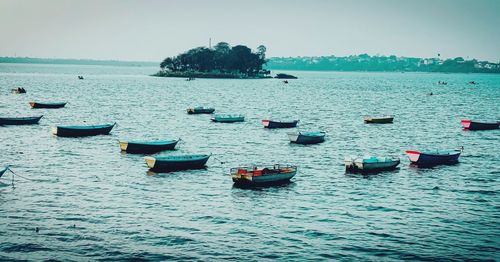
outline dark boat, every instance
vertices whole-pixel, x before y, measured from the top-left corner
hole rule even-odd
[[[2,177],[5,172],[10,168],[6,167],[3,167],[5,168],[0,169],[0,177]]]
[[[188,155],[166,156],[162,156],[156,157],[148,156],[144,158],[147,164],[151,171],[160,172],[165,172],[179,170],[196,169],[200,169],[205,168],[205,165],[211,155],[197,154],[199,155]]]
[[[27,125],[38,124],[38,123],[43,116],[42,114],[41,116],[31,117],[20,117],[14,118],[16,117],[10,117],[6,118],[4,117],[0,117],[0,125]]]
[[[24,88],[20,87],[10,90],[14,93],[18,94],[22,94],[26,93],[26,90]]]
[[[412,164],[415,164],[419,166],[428,167],[445,164],[454,164],[458,163],[458,159],[462,151],[461,148],[460,150],[438,151],[426,151],[422,152],[414,150],[407,150],[406,152]]]
[[[500,121],[494,122],[478,122],[470,120],[462,120],[461,123],[464,129],[469,130],[488,130],[499,129],[500,127]]]
[[[154,153],[166,150],[174,150],[176,145],[180,139],[176,140],[172,140],[152,141],[121,141],[119,142],[121,150],[128,153],[139,154],[145,154]]]
[[[80,137],[100,135],[108,135],[116,123],[112,124],[97,125],[87,126],[57,126],[52,128],[53,134],[58,136],[65,137]]]
[[[262,120],[262,122],[265,128],[291,128],[296,127],[299,121],[300,120],[286,121],[278,121],[266,120]]]
[[[316,132],[306,132],[288,133],[288,137],[289,137],[291,143],[304,144],[312,144],[321,143],[325,141],[325,138],[326,132],[322,132],[318,131]]]
[[[364,118],[364,122],[367,123],[382,124],[393,123],[394,116],[383,116],[377,117],[367,116]]]
[[[233,182],[238,186],[260,186],[273,185],[287,183],[296,175],[297,170],[297,166],[276,164],[272,166],[265,166],[243,167],[231,168],[230,171],[232,178]]]
[[[52,109],[56,108],[60,108],[64,107],[67,103],[66,102],[56,103],[47,103],[33,102],[29,102],[32,108],[48,108]]]
[[[212,114],[215,110],[214,108],[196,107],[192,108],[188,108],[187,111],[188,114]]]

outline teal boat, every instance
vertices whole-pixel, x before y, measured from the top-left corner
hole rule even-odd
[[[150,170],[158,172],[165,172],[178,170],[195,169],[200,169],[205,168],[205,165],[211,155],[199,154],[189,155],[165,156],[160,156],[156,157],[148,156],[144,158]]]
[[[297,166],[285,164],[274,164],[276,165],[259,166],[245,167],[241,167],[231,168],[230,171],[234,184],[240,186],[261,186],[274,185],[278,184],[287,183],[296,175],[297,171]]]
[[[378,157],[374,156],[358,157],[349,156],[351,157],[346,157],[344,161],[346,170],[353,172],[375,172],[389,170],[394,170],[399,164],[401,160],[397,157]]]
[[[121,150],[128,153],[137,154],[147,154],[154,153],[166,150],[174,150],[176,145],[180,140],[180,139],[176,140],[170,140],[148,141],[119,141],[120,146]]]
[[[38,124],[38,123],[43,116],[42,114],[41,116],[29,117],[0,117],[0,126],[3,125],[29,125]]]
[[[325,141],[326,132],[318,131],[314,131],[312,132],[299,132],[289,133],[287,134],[291,143],[302,144],[314,144],[321,143]]]
[[[244,117],[243,115],[235,114],[216,114],[211,120],[215,122],[228,123],[238,122],[242,122],[244,121]]]
[[[72,126],[57,126],[52,128],[52,134],[63,137],[80,137],[100,135],[105,135],[109,134],[111,130],[117,123],[111,124],[98,125]]]

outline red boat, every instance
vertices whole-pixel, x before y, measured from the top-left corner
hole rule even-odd
[[[500,127],[500,121],[488,123],[484,122],[478,122],[470,120],[462,120],[461,123],[466,130],[486,130],[499,129]]]

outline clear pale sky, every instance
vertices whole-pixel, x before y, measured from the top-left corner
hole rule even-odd
[[[254,0],[250,1],[228,0],[157,0],[0,0],[0,56],[21,56],[59,58],[80,58],[149,61],[159,61],[168,56],[174,56],[192,47],[208,46],[208,40],[212,37],[212,43],[223,41],[233,44],[243,44],[255,49],[260,43],[267,47],[267,56],[310,56],[331,55],[342,56],[361,53],[404,56],[435,57],[439,52],[444,58],[460,56],[500,62],[500,0],[347,0],[343,1],[313,0],[294,1],[274,0]]]

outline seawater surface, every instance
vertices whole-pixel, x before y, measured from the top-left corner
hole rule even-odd
[[[460,120],[465,118],[495,120],[500,119],[500,75],[478,74],[291,72],[300,78],[286,85],[276,79],[254,80],[236,80],[159,78],[147,76],[157,68],[133,67],[0,64],[0,116],[23,116],[44,115],[39,125],[0,127],[0,166],[9,165],[17,174],[14,189],[10,185],[10,174],[4,175],[0,189],[0,260],[95,260],[171,260],[175,259],[204,260],[346,260],[499,260],[500,242],[500,130],[469,132],[461,130]],[[162,154],[213,153],[207,169],[156,174],[149,172],[142,155],[121,154],[117,140],[171,139],[182,138],[177,151]],[[291,163],[299,166],[298,174],[288,185],[250,190],[235,188],[228,173],[229,168],[254,163]],[[344,174],[343,156],[366,153],[400,156],[402,162],[399,170],[367,176]],[[422,169],[411,167],[403,151],[410,149],[447,149],[461,146],[465,149],[457,165]],[[259,120],[268,119],[300,119],[299,130],[323,130],[328,132],[326,143],[304,146],[290,144],[286,135],[290,130],[266,130]],[[61,138],[51,135],[50,127],[56,125],[114,123],[119,123],[110,135],[82,138]],[[244,123],[225,124],[211,123],[209,115],[187,115],[185,109],[197,105],[214,106],[219,113],[243,113],[247,118]],[[387,125],[368,125],[363,123],[363,115],[395,114],[395,123]],[[28,102],[33,101],[68,101],[64,109],[30,109]],[[27,95],[11,94],[10,88],[25,87]],[[437,85],[438,80],[448,82],[447,86]],[[468,81],[477,81],[479,85],[468,85]],[[78,80],[76,75],[83,75],[86,80]]]

